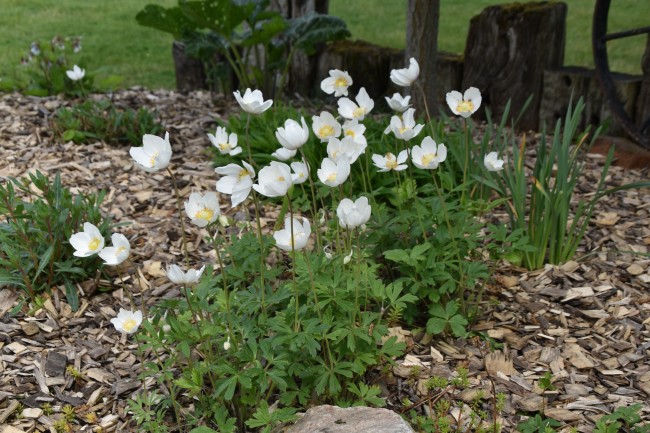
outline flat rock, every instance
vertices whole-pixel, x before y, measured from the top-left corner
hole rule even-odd
[[[65,355],[55,351],[49,351],[47,355],[45,368],[45,372],[48,377],[55,377],[64,376],[67,362],[67,358]]]
[[[412,428],[397,414],[389,410],[364,407],[341,408],[328,405],[312,407],[305,414],[296,424],[287,429],[285,433],[413,433]]]

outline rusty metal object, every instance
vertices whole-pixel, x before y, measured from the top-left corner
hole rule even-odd
[[[626,112],[616,90],[612,73],[609,66],[607,47],[607,42],[616,39],[650,33],[650,26],[607,34],[607,21],[611,0],[596,0],[593,18],[592,35],[593,52],[595,68],[605,96],[608,106],[620,122],[627,133],[644,148],[650,150],[650,118],[636,124],[630,114]]]

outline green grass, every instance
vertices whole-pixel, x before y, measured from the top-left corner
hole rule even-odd
[[[166,6],[176,5],[177,0],[115,0],[108,2],[84,0],[3,0],[0,15],[0,79],[6,81],[21,74],[20,58],[28,52],[31,41],[47,42],[54,36],[83,36],[82,58],[89,72],[95,74],[98,81],[111,75],[123,76],[122,87],[139,84],[152,88],[173,88],[175,84],[171,47],[172,38],[167,34],[137,25],[134,17],[146,4],[154,2]],[[363,39],[382,45],[403,48],[405,43],[406,0],[330,0],[330,13],[345,19],[354,38]],[[485,7],[497,3],[493,0],[474,0],[470,1],[442,0],[439,39],[439,50],[459,53],[463,51],[470,19]],[[591,41],[591,17],[595,0],[570,0],[565,64],[592,66]],[[640,61],[645,45],[645,36],[609,43],[612,69],[632,73],[640,73]],[[610,31],[649,25],[650,21],[644,12],[648,0],[615,0],[610,15]]]

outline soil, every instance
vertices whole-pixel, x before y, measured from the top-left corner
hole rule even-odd
[[[451,417],[469,413],[468,405],[479,396],[489,409],[494,393],[505,392],[504,408],[498,415],[504,431],[514,431],[517,424],[538,411],[562,423],[560,430],[592,431],[597,419],[621,406],[641,404],[640,417],[650,421],[650,243],[650,190],[627,190],[606,196],[599,202],[575,261],[530,272],[507,263],[499,263],[485,290],[483,314],[471,329],[498,344],[499,350],[489,350],[484,339],[431,338],[419,330],[391,329],[408,344],[408,355],[396,360],[391,376],[376,377],[391,410],[404,414],[412,409],[428,415],[437,401],[447,397],[455,402]],[[82,294],[79,311],[71,311],[61,288],[55,288],[43,307],[32,313],[8,314],[18,301],[18,292],[0,285],[0,427],[0,432],[31,432],[54,431],[52,425],[67,403],[75,407],[74,431],[138,431],[127,409],[127,401],[142,385],[136,376],[141,367],[133,341],[117,333],[109,321],[121,307],[128,308],[129,302],[122,290],[98,291],[93,280],[78,286]],[[177,261],[180,254],[179,223],[168,179],[163,173],[149,174],[135,168],[126,147],[114,147],[101,142],[82,145],[54,141],[47,121],[57,108],[73,103],[59,98],[37,98],[14,94],[0,95],[0,178],[19,177],[38,170],[51,175],[61,171],[64,184],[76,192],[108,191],[103,210],[116,220],[132,222],[121,230],[131,241],[133,258],[139,265],[148,303],[180,294],[164,275],[165,264]],[[207,149],[211,146],[205,133],[214,132],[216,121],[238,111],[233,101],[198,92],[186,95],[135,88],[110,95],[116,103],[134,108],[146,107],[157,110],[172,140],[173,162],[183,196],[192,191],[213,190],[216,179]],[[600,175],[605,157],[590,153],[576,191],[576,199],[591,197]],[[454,377],[460,367],[469,369],[469,388],[428,391],[424,384],[430,376]],[[612,166],[606,180],[609,187],[649,178],[650,169]],[[199,230],[188,228],[196,254],[214,259],[210,246],[202,244]],[[548,371],[552,374],[553,390],[540,389],[540,381]],[[70,365],[84,376],[76,381],[65,369]],[[38,408],[48,401],[55,410],[49,415]],[[225,214],[231,213],[227,200],[222,200]],[[504,220],[505,215],[496,213],[489,218]],[[111,287],[112,281],[100,281],[100,285]],[[145,386],[154,386],[154,379],[145,381]]]

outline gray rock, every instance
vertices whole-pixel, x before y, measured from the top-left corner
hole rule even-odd
[[[410,425],[397,414],[389,410],[364,407],[341,408],[334,406],[325,405],[314,407],[308,410],[298,422],[286,430],[285,433],[414,433]]]

